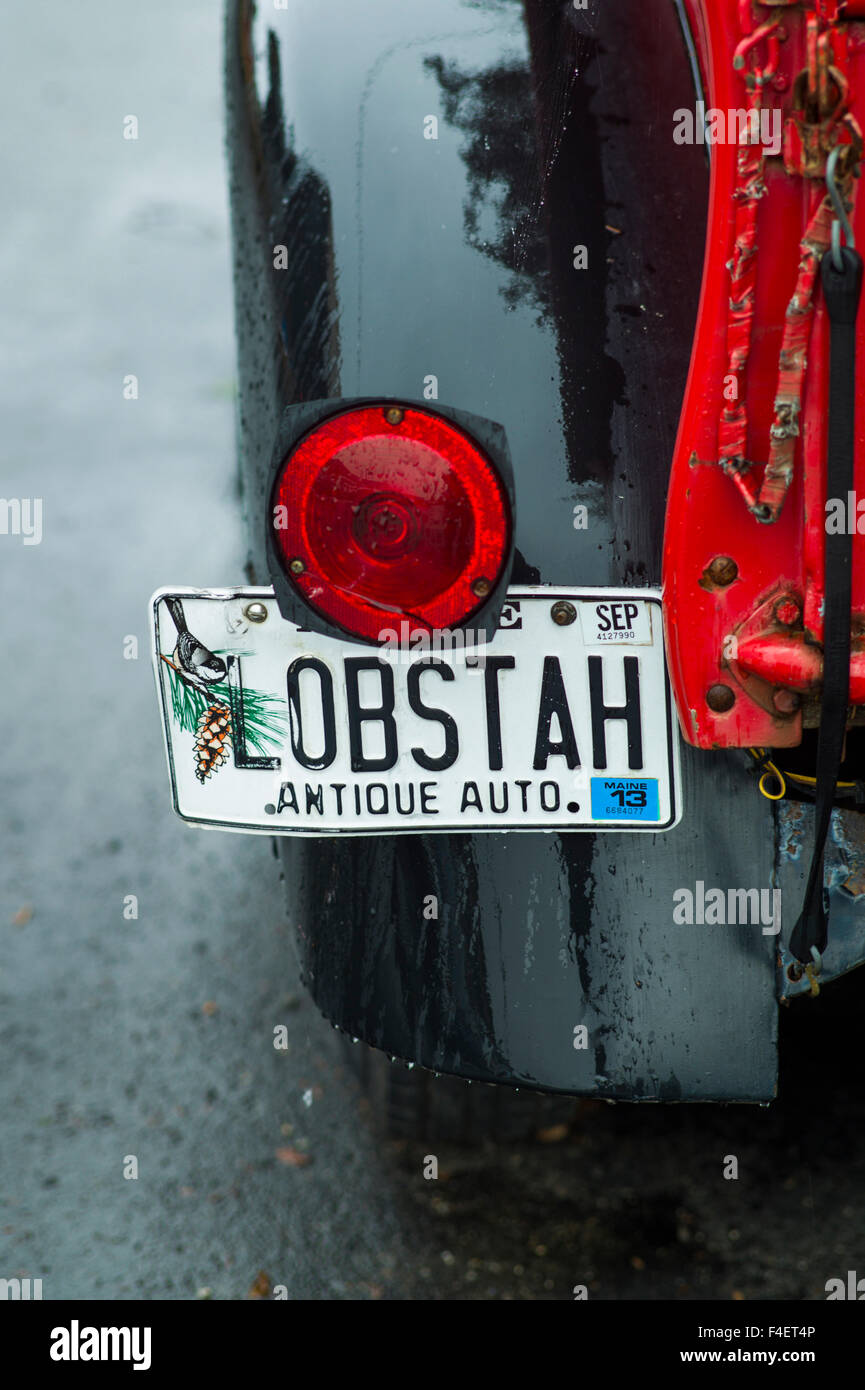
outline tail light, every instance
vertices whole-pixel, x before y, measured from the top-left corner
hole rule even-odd
[[[389,402],[364,403],[327,415],[293,441],[278,463],[271,496],[272,549],[285,582],[279,585],[292,617],[297,617],[297,599],[327,623],[354,637],[374,642],[405,618],[416,629],[451,629],[464,624],[505,590],[511,560],[512,514],[509,470],[500,457],[504,431],[487,423],[487,449],[449,415]]]

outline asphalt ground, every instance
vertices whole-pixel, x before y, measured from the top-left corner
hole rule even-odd
[[[80,0],[72,7],[38,2],[4,11],[0,52],[4,108],[0,258],[4,284],[2,493],[42,501],[41,542],[0,536],[3,606],[0,963],[0,1278],[42,1278],[44,1299],[239,1299],[272,1296],[281,1285],[292,1299],[570,1299],[577,1283],[599,1299],[823,1299],[826,1280],[862,1266],[865,1230],[860,978],[853,976],[783,1014],[782,1097],[773,1108],[575,1105],[572,1124],[516,1146],[439,1150],[439,1180],[423,1179],[424,1146],[388,1144],[378,1136],[334,1034],[299,986],[276,861],[267,840],[187,828],[171,813],[146,631],[147,598],[158,585],[243,583],[244,542],[234,459],[234,364],[222,133],[219,8],[210,0],[152,0],[146,7]],[[288,1050],[273,1049],[274,1024],[287,1025]],[[138,140],[122,138],[127,116],[138,117]],[[738,1158],[738,1179],[723,1178],[728,1155]],[[138,377],[138,399],[123,398],[128,376]]]

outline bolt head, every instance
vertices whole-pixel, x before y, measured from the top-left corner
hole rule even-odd
[[[576,617],[576,609],[572,603],[565,601],[558,601],[552,605],[550,612],[553,622],[561,626],[569,625],[575,621]]]
[[[773,703],[775,708],[779,713],[787,715],[795,713],[801,707],[801,697],[798,692],[784,688],[780,688],[773,693]]]
[[[403,421],[405,413],[404,410],[398,407],[388,407],[384,412],[386,422],[393,426],[399,425]]]
[[[481,598],[485,597],[490,593],[492,586],[490,581],[484,577],[480,577],[472,583],[471,588],[474,595]]]
[[[794,599],[788,598],[782,598],[775,607],[775,617],[782,625],[790,627],[795,625],[799,620],[801,612],[799,605]]]
[[[289,569],[292,574],[298,575],[304,572],[306,566],[301,558],[293,558],[289,564]]]
[[[711,686],[706,694],[706,703],[713,712],[722,713],[729,711],[735,703],[735,694],[731,687],[720,683]]]
[[[707,577],[715,584],[720,587],[725,587],[731,584],[738,576],[738,568],[735,562],[731,557],[724,555],[719,555],[712,560],[707,569]]]
[[[267,619],[268,611],[265,605],[260,602],[256,601],[247,605],[244,610],[244,615],[249,622],[256,624],[264,623]]]

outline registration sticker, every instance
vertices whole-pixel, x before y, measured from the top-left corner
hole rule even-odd
[[[593,777],[591,781],[592,815],[598,821],[626,820],[657,821],[659,808],[658,782],[654,779],[608,778]]]

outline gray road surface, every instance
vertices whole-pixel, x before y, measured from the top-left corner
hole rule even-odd
[[[185,828],[171,813],[146,635],[146,599],[157,585],[242,582],[243,542],[233,463],[233,350],[222,146],[218,7],[213,0],[154,0],[139,6],[82,0],[71,6],[32,2],[3,11],[1,53],[4,124],[0,258],[4,286],[2,495],[43,499],[42,543],[0,535],[3,608],[0,957],[0,1277],[42,1278],[45,1298],[239,1299],[283,1284],[292,1298],[567,1298],[580,1282],[597,1298],[822,1298],[826,1279],[863,1266],[863,1109],[854,978],[785,1028],[798,1058],[785,1072],[785,1100],[772,1111],[582,1106],[566,1139],[474,1154],[442,1153],[439,1182],[422,1180],[421,1151],[382,1144],[371,1132],[357,1086],[341,1069],[337,1038],[299,988],[270,842]],[[289,1026],[289,1052],[272,1049],[274,1024]],[[722,1180],[724,1155],[739,1156],[739,1181]],[[138,116],[139,139],[122,139],[125,116]],[[138,400],[122,398],[127,375],[139,378]],[[126,896],[138,897],[138,920],[123,919]],[[138,638],[138,659],[124,659],[126,638]],[[137,1158],[138,1179],[124,1178],[129,1155]]]

